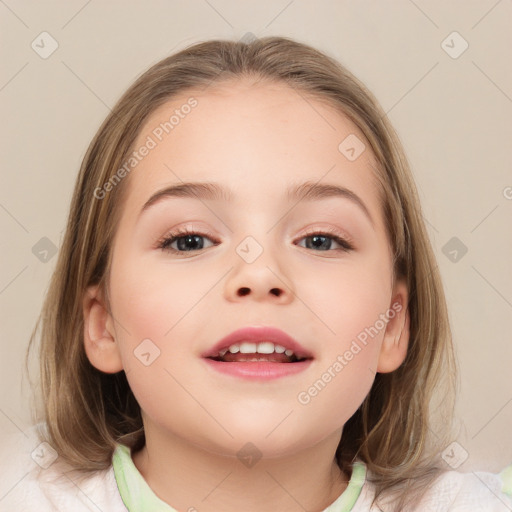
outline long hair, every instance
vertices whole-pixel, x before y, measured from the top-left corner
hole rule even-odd
[[[456,366],[444,293],[436,261],[425,226],[416,187],[399,138],[373,94],[336,60],[309,46],[284,37],[266,37],[249,43],[218,40],[197,43],[156,63],[138,78],[112,109],[88,147],[77,178],[65,234],[43,308],[30,340],[26,360],[39,333],[40,397],[34,398],[34,423],[43,422],[46,429],[38,431],[40,438],[50,443],[61,457],[73,467],[83,472],[109,468],[116,443],[123,443],[135,451],[144,446],[145,440],[140,408],[128,384],[124,371],[109,375],[99,371],[89,363],[84,350],[82,301],[86,288],[94,284],[107,291],[113,239],[122,206],[123,191],[129,178],[123,179],[100,197],[98,192],[128,158],[137,137],[149,116],[161,105],[178,95],[246,77],[286,84],[305,97],[324,102],[351,120],[364,134],[377,162],[372,172],[379,185],[379,200],[394,261],[394,278],[405,278],[409,293],[410,337],[405,363],[391,373],[377,374],[369,394],[344,427],[335,457],[341,469],[349,473],[356,457],[367,464],[369,480],[375,485],[376,497],[397,495],[396,510],[420,497],[444,469],[439,453],[450,441],[456,386]]]

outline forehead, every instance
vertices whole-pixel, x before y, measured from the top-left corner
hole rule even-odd
[[[259,139],[267,137],[273,141],[277,134],[281,143],[285,142],[286,134],[298,141],[304,137],[299,137],[299,130],[313,142],[318,137],[324,138],[329,131],[337,138],[342,135],[355,134],[363,141],[364,137],[361,131],[345,114],[326,99],[319,98],[281,82],[243,78],[216,84],[212,84],[202,89],[190,89],[181,93],[161,105],[149,116],[139,134],[137,142],[141,143],[145,136],[151,133],[159,140],[171,134],[176,142],[193,131],[197,133],[208,131],[209,139],[219,139],[226,134],[225,129],[230,130],[234,124],[247,130],[258,130]],[[229,133],[231,140],[241,140],[243,133],[238,131]],[[210,131],[211,126],[216,126],[216,130]],[[332,143],[329,136],[325,143]]]
[[[370,203],[376,201],[377,190],[374,175],[375,160],[363,134],[354,123],[328,103],[314,98],[283,83],[242,79],[234,81],[211,85],[204,89],[190,89],[164,103],[148,117],[134,145],[138,149],[151,139],[152,149],[138,165],[137,171],[131,173],[129,187],[140,206],[154,190],[162,186],[183,181],[215,181],[235,185],[230,187],[243,193],[271,195],[287,188],[291,182],[318,181],[334,182],[354,189]],[[353,146],[357,152],[364,148],[355,160],[345,152],[348,146]]]

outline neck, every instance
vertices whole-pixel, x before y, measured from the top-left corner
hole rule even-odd
[[[350,476],[342,472],[333,457],[341,435],[339,430],[317,444],[287,456],[258,459],[258,450],[247,445],[247,457],[214,453],[166,432],[146,428],[146,446],[132,456],[135,465],[155,494],[162,500],[178,510],[209,512],[232,512],[243,510],[247,512],[280,511],[287,512],[322,511],[335,501],[346,488]]]

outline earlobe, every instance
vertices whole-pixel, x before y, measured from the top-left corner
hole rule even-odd
[[[107,308],[103,299],[102,294],[98,286],[93,286],[88,288],[84,296],[83,303],[84,327],[84,346],[86,354],[91,364],[97,369],[106,373],[115,373],[121,371],[123,367],[121,356],[118,345],[115,338],[115,332],[113,326],[113,320]]]
[[[403,362],[406,358],[410,334],[410,319],[408,305],[408,295],[405,283],[400,282],[396,285],[392,303],[390,305],[389,313],[393,312],[395,313],[393,317],[389,314],[390,319],[387,325],[379,356],[377,368],[377,372],[382,373],[388,373],[397,369]]]

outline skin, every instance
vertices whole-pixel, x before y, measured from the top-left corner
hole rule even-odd
[[[172,99],[152,114],[137,139],[136,147],[193,94],[199,105],[136,166],[127,179],[128,192],[114,241],[109,289],[110,308],[98,287],[89,288],[84,298],[85,350],[93,366],[108,373],[124,370],[142,410],[147,445],[131,458],[157,496],[179,510],[222,511],[322,511],[340,496],[351,476],[342,473],[333,458],[345,424],[369,392],[377,372],[392,372],[404,361],[409,337],[406,287],[401,281],[393,282],[392,259],[371,166],[376,163],[367,143],[365,151],[352,163],[337,148],[350,133],[366,140],[354,124],[327,105],[299,94],[285,85],[241,80]],[[265,382],[250,382],[212,371],[199,355],[236,328],[261,325],[274,326],[287,332],[315,355],[310,367],[299,374]],[[373,325],[395,302],[403,308],[306,406],[296,396],[311,387],[365,328]],[[157,190],[182,181],[213,181],[234,190],[234,201],[165,198],[139,215],[144,204]],[[308,181],[336,184],[350,189],[363,200],[373,220],[373,224],[353,201],[337,197],[288,203],[283,193],[287,186]],[[210,231],[216,239],[204,238],[204,249],[177,254],[157,248],[157,242],[177,227],[186,225],[199,234]],[[331,238],[327,251],[306,246],[306,229],[315,232],[328,227],[350,235],[355,249],[347,253]],[[148,337],[160,349],[160,355],[147,367],[133,354],[138,345]],[[249,265],[235,249],[249,235],[264,249],[261,255]],[[249,469],[235,455],[248,441],[256,446],[263,457]]]

